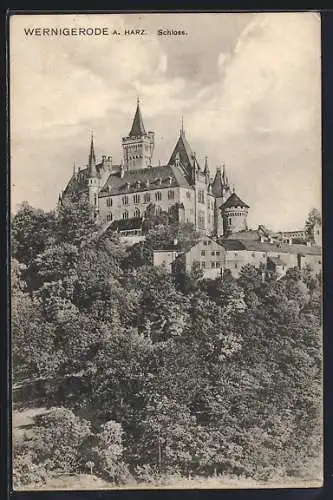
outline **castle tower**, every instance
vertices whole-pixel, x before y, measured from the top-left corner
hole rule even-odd
[[[226,172],[225,164],[223,167],[217,167],[215,176],[213,181],[211,185],[211,191],[215,198],[214,221],[214,231],[217,237],[221,236],[225,234],[224,229],[224,225],[222,213],[220,208],[226,201],[230,195],[230,188]]]
[[[98,210],[98,200],[99,182],[98,173],[96,167],[96,160],[94,148],[93,132],[91,135],[91,141],[87,169],[88,187],[88,191],[89,203],[94,210],[94,213],[96,217]]]
[[[231,195],[220,208],[221,210],[223,221],[223,227],[224,235],[226,235],[240,231],[248,230],[247,221],[248,209],[251,207],[241,200],[234,191]]]
[[[127,137],[123,137],[122,142],[125,169],[135,170],[147,167],[151,165],[154,148],[154,132],[149,131],[147,134],[144,126],[140,106],[139,100],[138,98],[136,111],[130,132]]]

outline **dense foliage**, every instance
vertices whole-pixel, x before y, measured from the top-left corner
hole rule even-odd
[[[170,245],[176,239],[182,249],[197,241],[198,236],[189,225],[162,225],[150,227],[144,244],[125,249],[116,234],[98,236],[86,205],[66,203],[55,213],[44,213],[25,204],[14,217],[12,223],[12,321],[14,384],[30,384],[37,379],[43,381],[43,403],[50,411],[36,420],[33,434],[17,441],[14,451],[14,477],[17,485],[37,483],[53,472],[73,473],[90,472],[117,483],[178,473],[208,476],[216,473],[263,479],[281,476],[316,478],[316,466],[320,468],[321,438],[321,308],[321,278],[312,276],[310,269],[290,269],[283,279],[277,280],[272,276],[263,283],[261,271],[249,265],[244,267],[238,280],[226,274],[223,280],[202,280],[196,270],[180,279],[150,265],[152,249]],[[14,393],[14,402],[29,405],[23,390],[23,401]]]

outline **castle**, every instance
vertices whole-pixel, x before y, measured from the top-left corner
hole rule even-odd
[[[153,157],[155,142],[154,132],[146,131],[138,98],[136,110],[129,134],[122,138],[123,157],[120,164],[114,164],[111,156],[103,156],[101,162],[96,161],[94,139],[92,135],[87,165],[74,171],[70,180],[59,200],[70,197],[86,198],[92,207],[97,222],[103,226],[112,226],[117,229],[126,228],[128,232],[138,232],[143,219],[152,211],[156,214],[176,212],[178,222],[192,223],[197,231],[218,237],[247,230],[247,218],[249,206],[231,189],[224,165],[217,168],[214,179],[211,175],[207,156],[203,166],[200,165],[186,137],[183,120],[178,139],[167,164],[163,165],[153,166]]]

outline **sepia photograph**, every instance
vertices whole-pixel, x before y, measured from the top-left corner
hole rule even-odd
[[[125,13],[11,14],[9,22],[10,181],[12,428],[12,482],[14,491],[160,489],[312,488],[323,486],[322,292],[321,19],[317,12],[166,13]]]

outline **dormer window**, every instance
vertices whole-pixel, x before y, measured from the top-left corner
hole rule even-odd
[[[128,191],[130,187],[130,183],[128,181],[126,184],[126,188]]]
[[[139,179],[136,183],[136,187],[139,188],[140,188],[141,183]]]
[[[169,185],[173,184],[172,183],[172,177],[170,176],[168,177]]]
[[[146,186],[149,187],[150,183],[149,179],[147,179],[146,182]]]

